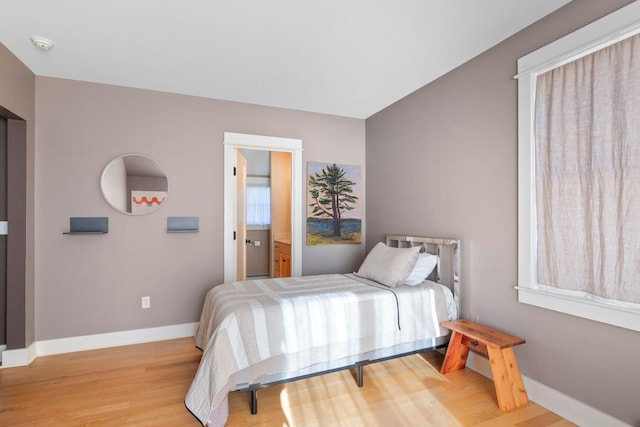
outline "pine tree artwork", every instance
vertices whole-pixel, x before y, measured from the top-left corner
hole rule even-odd
[[[307,234],[307,245],[361,243],[361,213],[359,192],[360,188],[360,167],[356,166],[308,162]]]

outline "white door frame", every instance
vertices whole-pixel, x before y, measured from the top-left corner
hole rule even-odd
[[[236,281],[237,267],[237,261],[236,242],[233,238],[233,234],[236,229],[237,223],[236,211],[237,207],[236,181],[233,177],[233,169],[236,165],[236,149],[254,149],[286,152],[290,152],[292,160],[291,203],[291,217],[292,221],[291,238],[292,276],[300,276],[302,272],[303,216],[303,204],[302,200],[303,192],[302,141],[298,139],[265,136],[225,132],[223,141],[224,147],[224,273],[224,282]]]

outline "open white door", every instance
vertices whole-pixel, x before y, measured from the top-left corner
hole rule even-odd
[[[236,149],[237,163],[237,186],[236,190],[237,194],[237,207],[236,211],[237,217],[237,272],[236,276],[237,280],[246,280],[246,242],[247,238],[246,225],[246,193],[247,171],[247,161],[240,151]]]

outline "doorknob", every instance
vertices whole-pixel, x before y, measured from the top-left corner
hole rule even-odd
[[[249,245],[253,245],[253,241],[249,239],[247,239],[246,238],[245,243]]]

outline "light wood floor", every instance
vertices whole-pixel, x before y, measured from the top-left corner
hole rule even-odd
[[[230,393],[230,426],[513,426],[525,427],[552,426],[557,427],[574,425],[534,403],[508,413],[498,410],[492,382],[474,371],[467,369],[444,376],[438,374],[443,355],[434,352],[378,363],[365,367],[364,388],[357,388],[351,371],[344,371],[272,387],[259,392],[259,413],[254,416],[250,415],[247,393]],[[0,426],[196,426],[200,425],[184,407],[183,400],[198,365],[201,352],[194,348],[193,338],[174,340],[37,358],[29,367],[0,369]]]

